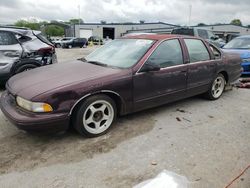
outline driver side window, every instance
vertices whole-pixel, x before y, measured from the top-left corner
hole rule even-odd
[[[161,68],[163,68],[178,65],[183,64],[183,61],[182,50],[178,39],[171,39],[173,40],[169,40],[162,42],[152,54],[149,58],[148,61],[149,64],[153,64],[157,65]]]

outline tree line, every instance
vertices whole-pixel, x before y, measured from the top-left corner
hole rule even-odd
[[[53,20],[49,22],[44,21],[40,22],[31,22],[23,20],[18,20],[14,25],[18,27],[22,27],[29,28],[33,30],[41,30],[43,29],[46,35],[49,36],[63,36],[65,31],[64,32],[64,28],[56,24],[57,23],[58,23],[57,21],[53,21]],[[70,24],[68,25],[73,24],[83,23],[83,20],[81,19],[69,19],[71,20],[65,22],[61,22],[59,23]],[[55,23],[55,25],[52,24]]]

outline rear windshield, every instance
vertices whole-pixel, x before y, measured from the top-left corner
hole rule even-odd
[[[183,28],[179,29],[175,29],[171,31],[173,32],[170,33],[174,34],[185,35],[194,36],[194,32],[193,29]]]
[[[36,35],[38,39],[39,39],[43,42],[50,45],[54,45],[43,35],[41,34],[43,33],[40,33]]]

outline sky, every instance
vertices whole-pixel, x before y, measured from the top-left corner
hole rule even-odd
[[[199,23],[213,24],[218,23],[227,23],[236,18],[241,20],[244,25],[250,25],[250,5],[249,0],[168,0],[0,0],[0,24],[11,24],[21,19],[28,20],[40,20],[42,21],[59,20],[67,21],[72,18],[79,18],[79,6],[80,8],[80,18],[84,20],[84,22],[99,22],[104,19],[107,22],[139,22],[139,20],[143,20],[147,22],[163,22],[182,25],[195,25]]]

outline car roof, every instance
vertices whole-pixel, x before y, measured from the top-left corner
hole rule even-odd
[[[198,37],[188,36],[181,35],[169,34],[142,34],[140,35],[134,35],[124,36],[123,38],[139,39],[143,39],[156,40],[162,40],[174,38],[181,38],[185,37],[192,38],[196,38]]]
[[[24,35],[28,33],[30,30],[29,30],[25,28],[18,28],[12,27],[14,28],[10,27],[0,27],[0,31],[8,31],[16,33],[19,33]]]
[[[12,27],[0,27],[0,31],[7,31],[12,32],[23,35],[30,35],[32,34],[32,30],[26,28]],[[40,31],[37,31],[37,33],[40,33]]]
[[[244,36],[239,36],[235,38],[250,38],[250,35],[242,35]]]

